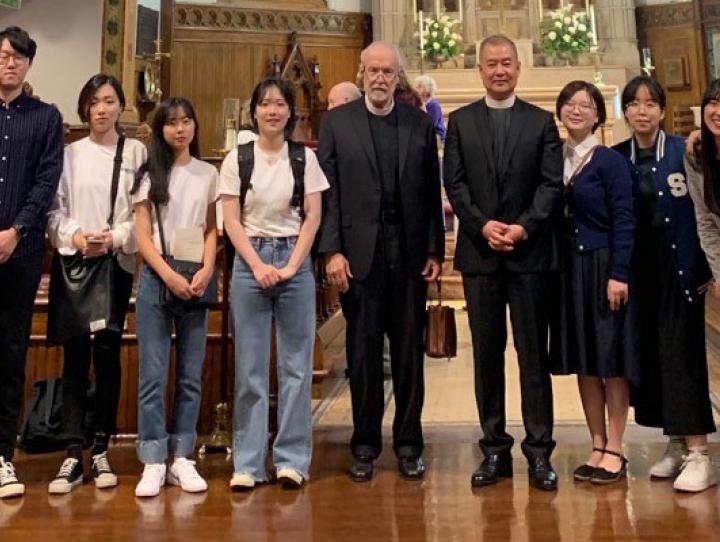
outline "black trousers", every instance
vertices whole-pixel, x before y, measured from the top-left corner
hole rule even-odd
[[[384,411],[383,338],[385,332],[389,339],[393,387],[396,409],[393,425],[393,447],[398,457],[419,457],[423,448],[421,417],[424,398],[424,331],[426,319],[425,304],[427,293],[427,284],[420,275],[410,276],[405,267],[401,242],[403,236],[401,227],[385,225],[379,236],[370,273],[362,280],[352,280],[348,291],[340,297],[346,321],[346,345],[352,401],[354,430],[350,446],[354,456],[378,457],[382,449],[381,427]]]
[[[94,369],[96,386],[95,403],[96,410],[95,431],[107,436],[115,434],[121,379],[120,350],[122,333],[104,330],[95,334],[93,340],[89,334],[72,339],[64,344],[64,359],[62,397],[62,428],[69,447],[82,446],[84,441],[83,426],[86,413],[86,397],[88,386],[88,375],[91,361]],[[120,321],[124,322],[132,289],[133,275],[123,270],[114,260],[115,302]]]
[[[506,318],[506,306],[509,305],[514,340],[520,370],[521,404],[526,437],[521,446],[526,457],[550,456],[555,444],[552,438],[553,422],[553,401],[548,356],[548,316],[550,273],[521,274],[502,271],[491,275],[463,274],[463,281],[472,338],[475,373],[475,394],[483,435],[479,445],[485,454],[510,452],[514,440],[506,431],[504,354],[507,341]]]
[[[29,344],[34,303],[42,268],[43,252],[9,260],[0,266],[0,455],[8,461],[12,459],[17,436],[18,420],[24,392],[26,355]]]

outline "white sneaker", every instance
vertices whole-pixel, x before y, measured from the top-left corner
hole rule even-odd
[[[154,497],[158,495],[162,487],[165,483],[166,475],[166,464],[146,464],[143,471],[141,479],[135,489],[135,495],[138,497]]]
[[[684,456],[684,461],[679,475],[676,479],[673,485],[674,489],[679,491],[694,492],[699,492],[709,488],[717,484],[717,476],[710,457],[707,452],[701,452],[693,449],[688,455]]]
[[[288,489],[298,489],[303,485],[304,479],[300,473],[294,469],[288,467],[284,467],[277,470],[277,478],[282,487]]]
[[[255,480],[252,476],[247,473],[234,473],[230,482],[230,486],[231,490],[236,491],[241,491],[253,489],[255,485]]]
[[[207,491],[208,488],[207,483],[198,473],[195,466],[195,462],[187,459],[178,457],[174,461],[170,467],[167,477],[167,481],[170,485],[179,486],[186,492],[195,493]]]
[[[663,457],[652,466],[649,471],[650,476],[656,478],[673,478],[677,477],[681,470],[683,462],[683,457],[689,453],[685,439],[671,439],[668,443]]]
[[[18,481],[13,464],[9,461],[5,461],[4,457],[0,456],[0,498],[5,498],[18,497],[23,495],[25,491],[25,486]]]

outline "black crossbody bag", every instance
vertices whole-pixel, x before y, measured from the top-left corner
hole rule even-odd
[[[117,312],[114,291],[114,255],[111,250],[106,255],[85,259],[79,251],[69,256],[63,256],[56,250],[53,255],[48,300],[47,340],[50,345],[63,344],[73,338],[103,330],[121,332],[123,323]],[[108,223],[111,230],[114,222],[114,209],[117,197],[125,137],[120,135],[115,152],[111,189],[111,207]]]
[[[184,300],[176,296],[166,284],[161,279],[160,296],[159,303],[171,309],[189,310],[198,309],[205,309],[209,308],[217,303],[217,283],[215,271],[213,269],[213,274],[209,283],[202,296],[192,298],[188,300]],[[195,274],[202,268],[203,264],[184,260],[179,260],[167,254],[166,243],[159,206],[154,204],[156,213],[161,247],[162,257],[172,270],[184,277],[189,282],[191,282]]]

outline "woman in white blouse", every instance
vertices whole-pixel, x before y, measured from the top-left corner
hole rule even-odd
[[[223,163],[220,176],[220,187],[226,231],[236,249],[231,286],[231,306],[234,323],[235,353],[235,384],[233,452],[234,472],[230,485],[233,490],[247,490],[268,479],[265,464],[268,435],[268,395],[271,328],[274,319],[277,339],[278,399],[278,431],[272,446],[277,478],[285,487],[298,488],[308,479],[312,445],[311,402],[312,356],[315,333],[315,285],[309,254],[321,218],[321,192],[329,187],[314,152],[288,140],[296,120],[293,92],[286,82],[275,78],[266,78],[256,86],[251,99],[250,113],[260,138],[242,150],[252,152],[254,163],[243,202],[237,149],[230,152]],[[297,172],[302,172],[303,182],[296,182],[291,160]]]
[[[120,82],[112,76],[98,73],[87,82],[80,93],[78,111],[80,118],[90,126],[90,135],[65,147],[63,172],[49,220],[48,233],[53,246],[66,256],[81,252],[85,258],[92,258],[112,252],[115,256],[113,293],[119,323],[124,322],[131,292],[135,262],[135,249],[130,192],[136,171],[145,160],[146,150],[142,142],[127,138],[123,144],[121,165],[112,228],[108,224],[111,208],[111,189],[114,160],[120,137],[117,128],[118,119],[126,103]],[[95,333],[92,339],[90,333],[71,339],[64,344],[62,430],[68,441],[67,455],[56,477],[49,485],[49,493],[68,493],[83,480],[82,450],[84,439],[85,402],[90,364],[93,363],[96,382],[96,431],[91,454],[94,480],[97,488],[115,487],[118,481],[107,458],[109,436],[116,432],[116,421],[121,378],[120,359],[121,332],[106,329]]]
[[[138,249],[143,258],[136,299],[136,316],[139,353],[138,418],[137,455],[145,467],[135,491],[137,497],[157,496],[166,481],[189,492],[201,492],[207,489],[206,483],[188,458],[194,451],[201,395],[202,362],[205,356],[208,308],[192,301],[203,296],[213,277],[216,252],[216,225],[215,212],[217,172],[213,166],[198,159],[199,153],[197,117],[190,102],[184,98],[169,98],[159,105],[153,120],[148,162],[140,170],[133,193]],[[173,329],[175,333],[176,362],[175,394],[171,427],[166,427],[165,400]],[[164,255],[183,261],[197,262],[199,268],[188,280],[168,264]],[[169,302],[163,293],[165,287],[175,298]],[[165,463],[170,456],[173,460],[168,469]],[[161,245],[160,226],[165,247]]]

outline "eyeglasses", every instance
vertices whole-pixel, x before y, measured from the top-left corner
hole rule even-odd
[[[376,68],[367,68],[367,73],[370,78],[375,79],[382,77],[385,80],[391,80],[398,75],[393,69],[384,70]]]
[[[15,63],[21,63],[27,61],[28,57],[22,54],[16,53],[12,54],[8,53],[0,53],[0,65],[6,65],[10,59],[13,59]]]
[[[646,111],[653,111],[659,109],[660,105],[656,102],[651,100],[647,101],[643,101],[633,100],[626,105],[626,110],[631,110],[636,111],[643,107],[644,107]]]
[[[567,102],[563,104],[563,108],[569,110],[573,110],[577,108],[581,113],[590,113],[596,109],[594,105],[589,103],[581,102]]]

